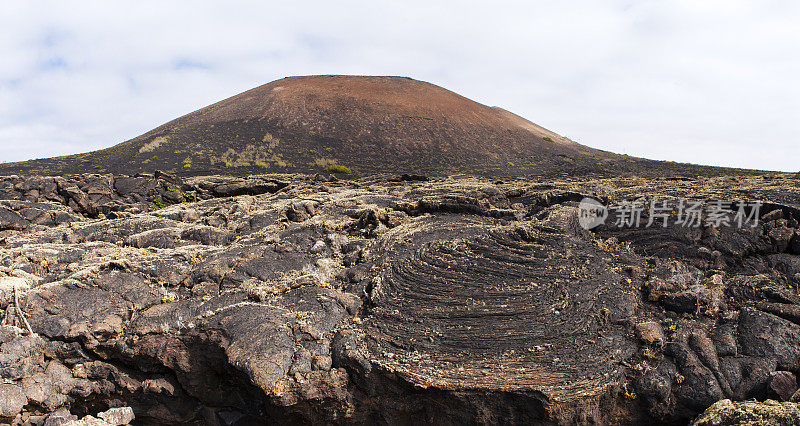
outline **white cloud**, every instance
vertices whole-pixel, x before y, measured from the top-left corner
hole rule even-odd
[[[2,2],[0,11],[0,161],[10,161],[97,149],[131,138],[173,118],[245,90],[287,75],[332,73],[406,75],[438,84],[483,103],[501,106],[588,145],[622,153],[669,160],[770,169],[796,170],[799,155],[794,140],[800,115],[800,84],[796,83],[800,62],[796,49],[800,42],[800,5],[790,1],[685,1],[447,2],[413,1],[387,3],[345,0],[340,2],[172,1],[105,2],[101,1]]]

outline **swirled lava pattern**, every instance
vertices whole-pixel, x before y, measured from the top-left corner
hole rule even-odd
[[[486,389],[542,392],[550,401],[555,402],[596,395],[615,382],[622,369],[617,361],[626,357],[633,348],[616,322],[631,315],[635,307],[635,292],[624,277],[607,265],[609,255],[575,232],[568,232],[569,221],[555,219],[523,225],[503,225],[491,220],[443,215],[418,219],[415,223],[396,230],[375,256],[381,277],[370,288],[374,305],[366,322],[373,354],[379,363],[417,385],[447,389]]]

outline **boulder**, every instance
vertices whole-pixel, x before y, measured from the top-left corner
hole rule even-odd
[[[0,383],[0,419],[7,419],[12,418],[22,411],[23,407],[27,405],[28,401],[22,388],[14,384]]]

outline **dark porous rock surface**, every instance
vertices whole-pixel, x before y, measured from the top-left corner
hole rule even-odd
[[[374,177],[352,180],[307,175],[209,176],[184,179],[159,172],[151,175],[78,175],[63,177],[0,176],[0,422],[20,424],[105,424],[198,424],[590,424],[734,424],[741,421],[798,421],[796,376],[800,373],[800,256],[800,185],[789,175],[682,179],[514,179],[503,182],[469,178]],[[629,229],[608,224],[587,231],[579,225],[579,201],[588,196],[611,204],[633,199],[751,200],[763,202],[757,227],[687,228],[674,223]]]
[[[761,403],[751,401],[737,402],[726,399],[717,402],[692,423],[693,426],[764,425],[774,425],[779,426],[800,424],[800,406],[794,403],[786,402],[780,403],[771,399]]]

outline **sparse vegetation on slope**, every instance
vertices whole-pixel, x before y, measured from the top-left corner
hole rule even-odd
[[[345,174],[351,174],[352,170],[347,167],[337,164],[330,164],[326,166],[325,166],[323,170],[324,171],[328,173]]]

